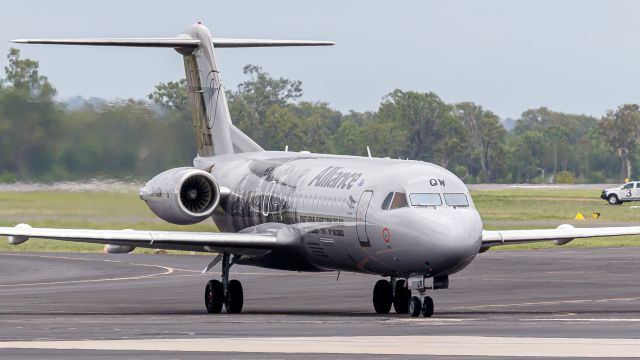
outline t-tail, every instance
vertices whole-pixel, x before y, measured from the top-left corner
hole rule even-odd
[[[183,56],[188,90],[189,103],[192,111],[192,121],[195,132],[198,157],[204,157],[233,153],[260,151],[264,149],[232,124],[224,89],[219,73],[213,48],[271,47],[294,46],[327,46],[335,43],[327,41],[247,39],[213,38],[208,29],[199,22],[187,28],[185,32],[174,38],[137,38],[71,39],[24,39],[12,40],[16,43],[105,46],[144,47],[173,48]]]

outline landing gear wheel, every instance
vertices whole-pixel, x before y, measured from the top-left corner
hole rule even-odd
[[[385,280],[378,280],[375,285],[373,291],[373,303],[376,313],[381,314],[385,314],[389,313],[393,302],[393,298],[392,287],[389,281]]]
[[[416,296],[413,296],[410,300],[408,304],[408,311],[411,317],[417,317],[421,314],[422,306],[420,298]]]
[[[224,302],[224,295],[223,286],[221,282],[217,280],[212,280],[207,283],[205,291],[205,305],[208,313],[220,313]]]
[[[620,203],[618,197],[614,194],[612,194],[608,196],[607,199],[610,205],[616,205]]]
[[[397,280],[393,302],[393,306],[397,314],[406,314],[409,310],[409,301],[411,297],[411,291],[405,287],[405,280]]]
[[[228,289],[225,304],[225,308],[227,313],[240,313],[242,309],[243,305],[243,290],[240,281],[236,280],[230,280],[228,284]]]
[[[423,303],[422,308],[422,315],[425,317],[431,317],[434,313],[434,303],[432,298],[428,296],[426,296]]]

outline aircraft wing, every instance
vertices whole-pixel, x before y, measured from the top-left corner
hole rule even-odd
[[[267,234],[260,234],[200,232],[164,231],[116,230],[70,229],[34,228],[25,224],[20,224],[14,227],[0,227],[0,236],[8,236],[11,244],[17,245],[31,238],[36,238],[102,244],[130,246],[146,248],[206,252],[231,252],[244,255],[264,255],[277,246],[278,241],[275,235]]]
[[[567,243],[576,238],[583,238],[602,237],[632,235],[640,235],[640,226],[620,227],[605,227],[583,228],[576,228],[568,224],[564,224],[555,229],[508,230],[488,231],[483,231],[482,236],[482,244],[481,248],[485,250],[491,247],[505,245],[537,242],[548,241],[552,241],[557,245],[562,245]]]

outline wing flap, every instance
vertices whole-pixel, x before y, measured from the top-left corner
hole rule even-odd
[[[203,232],[156,231],[122,230],[67,229],[41,228],[32,228],[24,223],[13,227],[0,227],[0,236],[8,236],[11,244],[19,244],[30,238],[35,238],[115,245],[126,245],[149,248],[207,252],[216,251],[232,251],[238,253],[264,254],[277,246],[278,242],[274,235],[262,234],[227,233]]]
[[[482,236],[482,248],[488,248],[494,246],[515,244],[548,241],[554,241],[556,244],[561,245],[577,238],[608,237],[613,236],[636,235],[640,235],[640,226],[622,227],[606,227],[584,228],[576,228],[568,224],[564,224],[555,229],[508,230],[490,231],[483,231]]]

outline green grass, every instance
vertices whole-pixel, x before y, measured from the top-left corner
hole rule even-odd
[[[216,231],[215,225],[209,220],[197,225],[187,226],[171,225],[157,218],[138,197],[136,193],[104,192],[0,192],[0,226],[13,226],[21,221],[36,227],[110,229],[134,229]],[[629,205],[611,206],[599,198],[600,190],[517,189],[473,191],[472,196],[485,224],[486,230],[540,228],[552,228],[563,223],[604,226],[640,225],[640,209],[629,209]],[[5,241],[0,241],[0,251],[64,251],[97,252],[102,251],[102,245],[32,239],[19,246],[11,246]],[[640,246],[640,236],[625,236],[621,237],[575,240],[564,247]],[[551,242],[508,246],[498,249],[533,249],[555,247]],[[573,219],[577,212],[582,212],[588,220],[579,223]],[[602,213],[598,220],[590,219],[593,212]],[[136,249],[136,252],[154,252],[146,249]]]
[[[560,224],[569,223],[575,226],[633,226],[640,225],[640,209],[629,209],[630,205],[640,205],[640,203],[627,203],[616,206],[608,205],[606,201],[599,198],[601,190],[533,189],[507,189],[503,190],[473,191],[472,196],[485,224],[486,230],[541,228],[553,228]],[[575,240],[562,247],[613,247],[640,246],[640,236],[622,236],[618,237],[583,239]],[[503,250],[539,249],[557,246],[550,242],[506,246],[495,248]],[[579,211],[584,215],[586,221],[577,221],[573,219]],[[600,212],[600,217],[596,220],[592,219],[591,214]]]
[[[591,217],[592,212],[599,212],[601,215],[598,221],[603,222],[635,222],[640,224],[640,210],[630,210],[628,205],[633,203],[624,203],[627,205],[615,206],[608,205],[606,201],[600,199],[600,190],[562,190],[542,189],[538,190],[526,189],[509,189],[505,190],[475,191],[471,193],[474,201],[484,221],[530,221],[534,220],[569,221],[573,219],[578,212],[582,212],[585,217]]]

